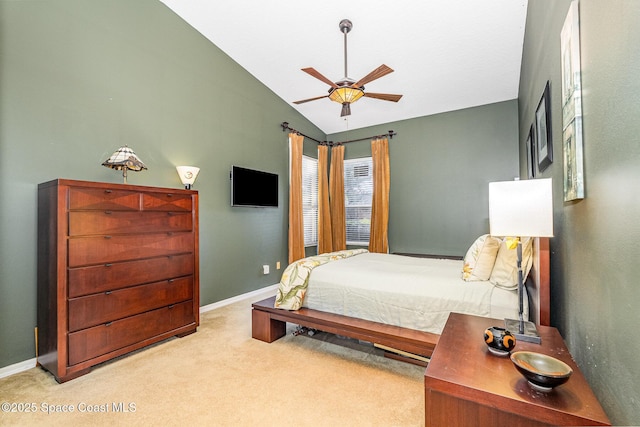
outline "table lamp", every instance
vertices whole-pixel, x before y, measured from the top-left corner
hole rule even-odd
[[[181,181],[185,187],[185,189],[190,189],[194,183],[201,168],[190,166],[176,166],[176,169]]]
[[[148,169],[145,165],[138,157],[132,149],[125,145],[116,150],[109,158],[102,163],[103,166],[117,170],[122,170],[123,172],[124,183],[127,184],[127,170],[137,171],[136,172]]]
[[[544,179],[518,180],[489,183],[489,212],[490,234],[494,236],[514,237],[518,238],[517,248],[519,319],[505,319],[505,328],[513,333],[517,340],[528,342],[540,343],[541,341],[534,323],[523,320],[524,279],[522,268],[522,246],[521,237],[553,237],[553,215],[552,178]]]

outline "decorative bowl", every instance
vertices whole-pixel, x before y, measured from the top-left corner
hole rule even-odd
[[[518,351],[511,354],[511,359],[517,369],[527,380],[530,385],[536,390],[546,392],[550,391],[555,387],[565,383],[570,377],[573,371],[569,365],[553,357],[534,352],[524,351]]]
[[[516,344],[516,339],[511,332],[501,327],[493,326],[488,328],[484,332],[484,339],[490,352],[496,355],[505,356],[509,354]]]

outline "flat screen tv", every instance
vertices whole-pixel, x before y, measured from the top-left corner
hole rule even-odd
[[[231,173],[231,204],[235,207],[278,207],[278,175],[273,173],[250,169],[236,166],[232,166]]]

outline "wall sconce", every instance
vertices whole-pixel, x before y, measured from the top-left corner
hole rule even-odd
[[[199,172],[200,168],[191,166],[177,166],[176,169],[179,176],[182,182],[186,189],[190,189],[196,178]]]
[[[148,169],[141,160],[137,156],[132,149],[131,149],[126,145],[121,147],[112,154],[109,159],[105,160],[102,164],[103,166],[117,170],[122,170],[123,172],[124,183],[127,184],[127,170],[139,171]]]

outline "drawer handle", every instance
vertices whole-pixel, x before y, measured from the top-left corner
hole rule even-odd
[[[113,237],[109,235],[105,235],[104,238],[106,239],[110,239]]]
[[[169,198],[173,197],[173,194],[169,193],[165,196],[167,196]]]
[[[112,291],[105,291],[105,295],[111,295],[112,293]]]
[[[107,193],[112,193],[112,190],[106,189],[108,190],[104,190],[105,192],[105,193],[109,194]]]
[[[108,210],[104,212],[106,215],[111,215],[112,213],[113,212]]]
[[[108,322],[103,326],[107,327],[111,326],[112,322]]]
[[[168,306],[168,309],[173,309],[174,308],[174,304],[172,304]]]
[[[110,263],[108,263],[103,266],[107,267],[111,267],[113,265]]]

